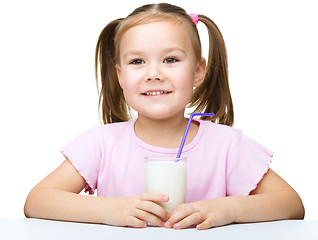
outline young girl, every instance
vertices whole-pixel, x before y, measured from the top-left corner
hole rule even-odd
[[[66,159],[59,167],[32,189],[25,203],[25,216],[30,217],[82,222],[88,222],[122,226],[146,227],[148,223],[169,228],[179,229],[194,225],[199,229],[204,229],[238,222],[256,222],[283,219],[302,219],[304,215],[303,205],[297,193],[269,167],[272,156],[272,152],[231,127],[233,123],[233,107],[228,84],[226,51],[224,41],[218,27],[206,16],[189,15],[181,8],[167,4],[156,4],[139,7],[126,18],[116,20],[108,24],[101,33],[96,47],[96,77],[100,69],[102,87],[100,95],[104,125],[92,129],[80,135],[63,148],[62,152]],[[195,107],[195,112],[215,112],[214,117],[194,121],[191,125],[182,155],[188,158],[187,203],[180,205],[170,214],[157,203],[169,201],[169,197],[159,193],[145,193],[144,180],[144,156],[176,156],[187,123],[184,114],[186,106]],[[207,63],[201,55],[201,45],[196,25],[199,21],[205,24],[209,33],[209,54]],[[83,188],[91,194],[98,189],[98,196],[88,196],[79,194]],[[138,112],[138,119],[132,119],[130,108]]]

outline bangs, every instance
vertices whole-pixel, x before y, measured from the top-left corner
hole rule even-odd
[[[186,18],[177,14],[173,13],[163,12],[159,12],[155,9],[151,9],[153,10],[129,16],[121,21],[116,30],[116,34],[114,39],[115,47],[115,62],[119,64],[120,45],[120,41],[125,33],[130,29],[137,26],[157,22],[162,22],[167,21],[181,25],[185,26],[185,29],[189,31],[191,38],[192,43],[196,57],[199,60],[201,57],[201,45],[197,29],[193,30],[192,23]]]

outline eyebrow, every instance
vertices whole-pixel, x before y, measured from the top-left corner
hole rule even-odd
[[[171,47],[173,48],[168,48],[164,49],[164,52],[167,53],[175,51],[179,51],[183,53],[184,54],[186,54],[186,51],[183,49],[179,47]]]
[[[183,53],[184,54],[186,54],[186,51],[183,49],[179,47],[173,47],[164,49],[163,48],[163,52],[166,53],[172,52],[175,51],[179,51]],[[129,51],[125,53],[124,53],[123,57],[125,58],[130,55],[140,55],[144,52],[141,50],[131,50],[133,51]]]

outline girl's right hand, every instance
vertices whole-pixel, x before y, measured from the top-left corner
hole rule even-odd
[[[139,227],[137,228],[147,227],[147,223],[162,227],[165,225],[165,221],[169,219],[170,215],[163,207],[158,204],[158,202],[167,202],[169,199],[169,197],[165,195],[156,193],[145,193],[139,196],[129,197],[109,198],[105,198],[106,208],[110,210],[104,212],[104,218],[103,222],[109,225],[122,226]]]

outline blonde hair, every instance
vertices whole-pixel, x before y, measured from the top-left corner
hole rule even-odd
[[[99,96],[99,105],[102,109],[102,119],[105,124],[126,121],[132,119],[132,115],[129,107],[124,97],[123,91],[119,84],[115,65],[119,63],[119,44],[122,37],[130,28],[143,24],[159,21],[173,21],[182,24],[190,33],[193,49],[198,62],[201,58],[201,44],[198,31],[196,26],[188,15],[182,8],[169,4],[162,3],[158,4],[145,5],[136,9],[124,19],[118,19],[111,22],[102,30],[97,43],[95,57],[95,70],[97,86],[98,86],[98,66],[100,71],[101,81],[101,88]],[[222,35],[215,23],[210,19],[203,15],[198,15],[200,20],[207,28],[209,35],[209,51],[206,75],[201,85],[195,88],[193,94],[189,107],[193,107],[195,112],[212,112],[216,115],[212,117],[202,117],[202,119],[208,119],[214,122],[231,126],[233,125],[234,117],[232,100],[228,82],[228,76],[227,57],[225,45]]]

